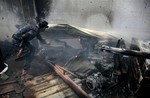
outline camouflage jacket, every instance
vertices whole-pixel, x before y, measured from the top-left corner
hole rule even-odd
[[[29,41],[36,37],[39,41],[40,40],[41,43],[45,44],[46,43],[44,39],[41,37],[40,32],[38,26],[34,25],[27,25],[21,28],[16,32],[15,33],[14,35],[13,33],[13,38],[18,40],[22,40],[24,36],[25,38],[26,36],[26,40]]]

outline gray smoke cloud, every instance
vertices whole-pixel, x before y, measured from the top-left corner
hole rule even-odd
[[[133,36],[134,37],[141,39],[149,39],[150,35],[149,33],[150,31],[150,27],[149,29],[150,24],[149,19],[150,21],[150,1],[148,0],[100,0],[57,0],[53,0],[53,3],[51,7],[51,11],[49,13],[48,19],[50,23],[65,23],[83,27],[100,31],[105,31],[126,39],[126,40],[130,40]]]
[[[148,0],[127,0],[123,1],[119,0],[115,0],[113,7],[114,13],[114,20],[112,24],[112,30],[118,33],[120,33],[120,35],[124,36],[128,39],[131,39],[131,37],[135,37],[141,39],[149,39],[150,35],[150,27],[149,29],[150,23],[150,1]]]
[[[48,20],[52,23],[65,23],[87,28],[99,30],[105,30],[107,28],[111,28],[110,22],[112,21],[111,18],[109,18],[111,15],[112,4],[112,0],[68,0],[54,0],[52,5],[50,14],[48,18]]]
[[[10,39],[12,34],[17,30],[16,25],[17,24],[22,23],[28,20],[31,21],[31,19],[35,17],[37,13],[41,19],[46,17],[49,23],[60,24],[68,24],[99,31],[103,31],[108,32],[115,36],[124,38],[126,42],[127,41],[130,42],[132,37],[135,37],[141,39],[149,39],[150,37],[150,27],[149,29],[150,23],[150,0],[42,0],[44,1],[39,0],[35,0],[36,10],[32,4],[32,0],[17,0],[13,2],[12,3],[13,0],[10,1],[6,0],[8,1],[2,0],[4,1],[0,1],[0,40],[8,40]],[[69,47],[63,51],[58,52],[58,50],[53,52],[54,48],[53,50],[48,48],[49,49],[47,53],[55,53],[53,54],[49,54],[49,56],[54,56],[49,58],[54,59],[58,62],[60,62],[64,64],[68,59],[78,53],[78,50],[72,49],[78,47],[73,44],[74,47]],[[10,42],[4,41],[2,45],[0,46],[5,47],[5,58],[9,57],[11,53],[6,53],[11,51],[12,47],[7,44]],[[59,40],[65,42],[69,45],[72,45],[71,40],[73,39],[71,39],[67,41],[63,39]],[[79,62],[75,63],[75,65],[79,63],[86,64],[84,65],[89,65],[90,62],[85,63],[84,59],[83,58],[83,62]],[[80,65],[79,67],[76,67],[78,71],[82,69]],[[46,39],[50,39],[49,35],[48,38]],[[93,67],[90,69],[94,69]],[[88,70],[84,70],[85,72]],[[93,43],[90,44],[93,45]],[[89,46],[90,42],[88,45]],[[71,69],[73,68],[72,66]]]
[[[16,30],[17,30],[15,26],[18,22],[19,21],[17,15],[16,17],[15,13],[12,12],[8,9],[12,9],[11,8],[7,6],[6,2],[2,1],[0,3],[0,40],[10,40],[11,36],[15,31]]]
[[[150,31],[149,25],[150,27],[150,0],[124,0],[126,1],[118,0],[68,0],[46,0],[46,4],[50,4],[45,6],[44,5],[40,6],[36,5],[36,7],[40,9],[41,7],[47,11],[49,8],[49,14],[47,17],[47,21],[48,19],[49,23],[54,23],[58,24],[60,23],[65,24],[69,24],[77,26],[86,28],[100,31],[104,31],[112,33],[113,35],[117,35],[118,37],[122,37],[128,40],[134,37],[141,39],[149,39],[150,35],[149,33]],[[1,40],[4,39],[8,39],[9,35],[17,30],[15,26],[17,24],[21,21],[21,17],[23,18],[23,16],[19,16],[17,15],[23,15],[28,16],[24,14],[26,13],[19,12],[22,11],[20,7],[20,5],[14,6],[12,6],[16,4],[12,2],[1,1],[0,6],[1,4],[0,11],[0,20],[1,28],[0,26],[1,32],[1,37],[0,35]]]

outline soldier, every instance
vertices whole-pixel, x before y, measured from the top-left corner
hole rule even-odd
[[[44,32],[46,29],[47,27],[48,29],[48,22],[44,21],[41,22],[37,25],[32,25],[30,24],[23,27],[19,29],[16,33],[12,35],[13,41],[13,45],[20,49],[20,53],[19,51],[18,57],[22,52],[23,50],[27,49],[28,51],[28,52],[25,56],[25,61],[23,66],[22,75],[26,75],[27,70],[29,69],[34,56],[35,51],[35,47],[32,45],[30,43],[31,40],[36,37],[41,43],[46,44],[46,41],[41,37],[40,32]]]

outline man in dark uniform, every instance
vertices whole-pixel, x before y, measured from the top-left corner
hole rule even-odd
[[[28,51],[28,52],[25,56],[25,61],[23,67],[22,75],[25,75],[27,70],[29,69],[34,56],[35,51],[35,47],[32,45],[30,43],[31,40],[36,37],[41,43],[46,44],[46,41],[41,37],[40,32],[44,32],[46,29],[47,27],[48,29],[48,22],[44,21],[41,22],[37,25],[27,25],[21,28],[14,34],[13,33],[12,39],[13,37],[13,45],[14,45],[20,49],[21,51],[21,49],[23,50],[27,49]]]

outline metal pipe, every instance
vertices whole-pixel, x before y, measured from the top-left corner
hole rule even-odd
[[[49,63],[53,68],[56,73],[61,77],[68,86],[70,86],[71,89],[81,98],[92,98],[80,87],[71,79],[67,76],[63,74],[63,70],[59,68],[59,65],[55,65],[50,62]]]
[[[149,52],[145,52],[134,50],[132,50],[121,48],[112,47],[104,45],[103,46],[99,48],[102,50],[106,50],[104,51],[110,52],[116,54],[120,54],[130,56],[140,57],[148,59],[150,59],[150,53]]]
[[[60,66],[58,66],[59,68],[66,72],[67,72],[75,77],[79,77],[77,75],[64,68]]]

